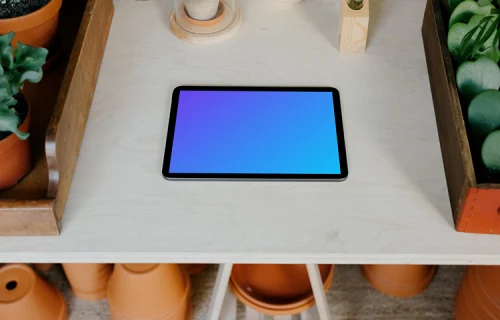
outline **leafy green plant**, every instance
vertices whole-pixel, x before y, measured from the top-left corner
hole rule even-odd
[[[460,3],[452,12],[449,23],[450,28],[454,24],[458,22],[465,22],[469,20],[473,16],[478,14],[481,15],[487,15],[491,14],[491,11],[495,9],[495,6],[490,3],[482,6],[475,1],[471,0],[467,0]]]
[[[43,75],[42,67],[45,63],[48,54],[48,50],[44,48],[35,48],[18,42],[15,52],[10,44],[15,34],[12,32],[7,34],[0,36],[0,132],[11,132],[17,135],[19,138],[24,140],[28,138],[29,134],[20,132],[18,128],[20,124],[18,113],[15,107],[19,101],[16,98],[23,86],[25,81],[33,83],[37,83],[42,79]]]
[[[467,98],[469,101],[475,98],[479,94],[487,90],[498,90],[500,87],[500,69],[497,63],[493,62],[490,58],[482,57],[475,61],[468,61],[461,64],[457,71],[456,81],[459,89],[463,96]]]
[[[469,23],[464,23],[460,22],[456,23],[450,28],[447,41],[450,52],[454,58],[460,63],[470,60],[474,60],[480,57],[485,56],[496,62],[500,61],[500,50],[499,46],[500,30],[497,28],[500,22],[500,16],[493,16],[475,15],[470,18]]]
[[[468,121],[473,131],[479,136],[483,137],[495,130],[500,129],[500,91],[496,90],[488,90],[483,92],[473,99],[470,104],[468,110]]]

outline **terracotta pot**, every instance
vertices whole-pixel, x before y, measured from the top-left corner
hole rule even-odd
[[[58,291],[43,280],[27,265],[18,264],[6,265],[0,269],[0,319],[5,320],[64,320],[68,319],[67,310],[66,305],[62,296]]]
[[[44,273],[49,271],[56,265],[54,264],[34,264],[34,268],[39,271]]]
[[[193,275],[199,273],[207,267],[207,264],[185,264],[183,266],[188,274],[191,275]]]
[[[75,295],[83,300],[92,301],[105,299],[107,290],[108,282],[113,270],[113,266],[110,264],[63,264],[63,269]]]
[[[457,320],[468,320],[472,319],[485,320],[500,320],[500,266],[471,266],[466,270],[456,297],[455,304],[455,312]]]
[[[55,37],[57,29],[60,9],[62,4],[62,0],[51,0],[49,3],[40,9],[30,14],[14,18],[6,19],[0,19],[0,34],[5,34],[14,31],[16,34],[12,42],[13,48],[17,47],[17,42],[22,42],[22,43],[37,47],[43,47],[50,49]]]
[[[234,265],[231,276],[230,285],[236,297],[244,304],[256,310],[265,314],[274,316],[298,314],[306,310],[314,305],[315,301],[306,266],[304,265],[255,265],[250,264],[246,265]],[[329,288],[333,279],[334,265],[320,265],[320,271],[324,283],[325,291]]]
[[[397,297],[410,297],[419,294],[427,288],[434,275],[436,268],[435,266],[417,265],[362,265],[361,269],[364,276],[372,285],[377,290],[385,294]]]
[[[113,320],[184,320],[192,318],[192,309],[190,297],[190,283],[187,273],[179,265],[173,264],[117,264],[109,283],[107,295],[111,313]]]
[[[29,143],[29,139],[25,140],[20,140],[15,134],[11,134],[0,141],[0,191],[14,186],[28,173],[31,168],[32,163]],[[26,99],[25,100],[28,105],[28,114],[26,118],[19,128],[20,131],[25,132],[29,132],[30,122],[30,117],[29,104]]]

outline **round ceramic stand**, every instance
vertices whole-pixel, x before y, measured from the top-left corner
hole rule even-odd
[[[170,15],[170,27],[173,33],[179,38],[186,41],[197,44],[210,44],[222,42],[232,37],[239,29],[242,23],[241,12],[239,8],[236,8],[231,22],[226,26],[222,28],[218,28],[218,25],[224,23],[224,17],[225,13],[223,7],[214,18],[215,19],[204,21],[198,21],[190,18],[188,14],[184,11],[180,18],[174,9]],[[183,23],[180,23],[181,19],[183,19]],[[185,28],[187,24],[190,28]]]

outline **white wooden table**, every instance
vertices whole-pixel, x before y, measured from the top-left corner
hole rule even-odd
[[[361,264],[372,263],[433,264],[500,264],[500,236],[463,234],[455,232],[447,192],[420,30],[425,4],[425,0],[373,1],[371,5],[370,32],[367,54],[356,56],[339,54],[337,43],[339,0],[308,0],[294,7],[263,0],[243,2],[245,20],[240,32],[230,40],[214,46],[196,46],[177,39],[168,29],[168,13],[173,0],[118,0],[116,11],[91,112],[66,209],[61,236],[41,238],[0,238],[0,262],[108,262],[305,263]],[[350,177],[343,183],[213,182],[170,182],[163,179],[161,171],[172,89],[180,84],[333,86],[340,90],[343,106]]]

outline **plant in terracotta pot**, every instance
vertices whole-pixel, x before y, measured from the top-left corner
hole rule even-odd
[[[449,6],[452,11],[449,22],[449,28],[447,41],[449,50],[456,63],[456,82],[463,101],[462,105],[467,106],[463,113],[468,115],[465,120],[468,125],[471,150],[479,174],[478,179],[488,182],[500,182],[500,66],[500,5],[499,1],[481,0],[449,0]]]
[[[38,83],[42,78],[43,74],[42,67],[46,61],[48,50],[43,48],[35,48],[19,42],[14,52],[11,42],[14,37],[14,33],[9,33],[0,37],[0,191],[13,186],[30,170],[31,164],[29,145],[27,140],[29,136],[30,112],[28,101],[21,92],[24,82]]]
[[[50,49],[54,41],[57,29],[59,17],[59,12],[62,4],[62,0],[0,0],[0,35],[15,31],[16,35],[12,43],[14,47],[19,42],[36,47],[42,47]]]

